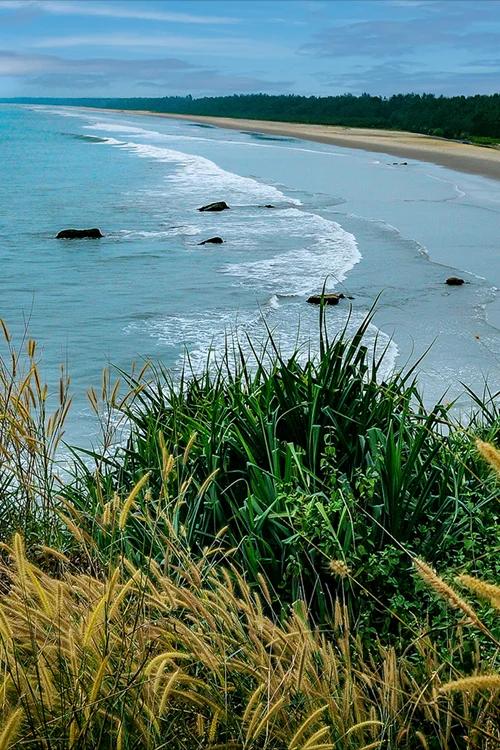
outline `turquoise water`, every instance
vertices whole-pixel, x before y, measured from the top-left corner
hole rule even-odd
[[[496,289],[500,286],[500,183],[409,160],[408,166],[393,165],[394,157],[300,141],[199,126],[185,121],[62,108],[1,106],[0,111],[0,162],[3,168],[0,213],[1,315],[19,341],[25,329],[40,343],[43,373],[55,384],[60,363],[68,364],[75,401],[68,425],[69,442],[92,442],[97,427],[84,398],[88,386],[99,384],[101,369],[109,364],[128,370],[132,361],[159,360],[178,371],[187,347],[195,368],[205,360],[209,349],[222,350],[226,331],[237,331],[245,347],[247,334],[258,340],[265,321],[275,332],[285,354],[299,342],[316,341],[318,311],[304,301],[328,279],[328,287],[353,295],[351,326],[362,320],[379,291],[383,292],[369,336],[369,345],[388,346],[386,371],[432,348],[420,366],[426,400],[460,395],[463,382],[480,391],[486,377],[493,388],[500,386],[500,305]],[[58,241],[53,238],[61,228],[99,226],[106,237],[100,241]],[[327,311],[332,331],[344,326],[350,307],[345,303]],[[232,210],[215,214],[197,212],[199,205],[225,199]],[[462,288],[445,287],[444,278],[458,273],[471,282]],[[199,242],[216,234],[225,238],[223,246],[198,246]]]

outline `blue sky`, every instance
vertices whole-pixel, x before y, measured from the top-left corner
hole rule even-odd
[[[500,91],[500,0],[216,0],[13,0],[0,0],[0,96],[159,96],[190,93],[194,96],[255,92],[291,92],[320,95],[366,92],[385,95],[407,91],[453,94],[491,93]]]

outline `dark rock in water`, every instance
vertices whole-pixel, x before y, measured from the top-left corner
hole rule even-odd
[[[263,207],[268,209],[272,209],[276,207],[275,206],[271,204],[266,204],[261,207]]]
[[[323,294],[317,294],[310,296],[307,300],[308,303],[313,304],[321,304],[322,301],[326,305],[337,305],[341,299],[345,299],[345,295],[342,293],[327,293]]]
[[[56,239],[84,239],[82,238],[97,239],[101,238],[104,236],[98,228],[91,228],[89,229],[66,229],[61,231],[56,235]]]
[[[213,212],[222,211],[230,208],[225,201],[213,202],[215,203],[208,204],[198,209],[200,212],[209,211]]]
[[[465,283],[464,279],[457,277],[452,276],[452,277],[447,278],[445,283],[448,285],[453,286],[460,286],[464,284]]]
[[[220,237],[217,236],[210,238],[198,243],[199,245],[214,244],[223,244],[224,240]]]

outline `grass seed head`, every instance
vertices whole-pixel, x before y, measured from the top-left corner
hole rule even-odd
[[[331,560],[329,563],[329,568],[332,573],[337,576],[341,578],[347,577],[352,573],[346,562],[342,560]]]
[[[478,451],[488,464],[493,468],[496,473],[500,475],[500,450],[495,447],[492,443],[483,441],[477,438],[476,445]]]

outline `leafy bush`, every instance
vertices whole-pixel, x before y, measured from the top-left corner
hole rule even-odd
[[[486,524],[490,540],[497,510],[495,483],[476,454],[470,435],[450,418],[449,409],[440,404],[428,411],[421,401],[412,371],[380,380],[381,357],[370,356],[363,339],[371,318],[366,319],[352,339],[344,332],[330,342],[322,317],[320,323],[320,355],[303,360],[299,351],[285,361],[270,337],[264,354],[255,353],[254,368],[250,366],[237,342],[227,348],[223,362],[209,362],[200,374],[187,370],[178,383],[160,366],[149,380],[129,377],[130,394],[118,409],[132,425],[128,444],[112,453],[92,454],[93,468],[80,453],[73,484],[64,491],[66,499],[87,518],[86,530],[95,537],[92,520],[117,493],[128,492],[147,471],[154,502],[144,500],[150,525],[139,522],[129,529],[128,553],[137,564],[152,557],[159,562],[164,552],[156,537],[171,496],[181,497],[174,514],[176,529],[185,529],[190,549],[199,553],[227,526],[225,538],[252,583],[263,574],[277,601],[305,599],[319,618],[329,617],[338,583],[327,567],[331,559],[343,559],[378,590],[383,586],[389,560],[399,567],[410,553],[447,564],[468,545],[469,558],[474,556],[473,542],[484,545],[481,529]],[[477,416],[473,431],[484,436],[497,434],[500,421],[489,406],[484,420]],[[110,557],[110,541],[100,535],[102,556]],[[175,469],[164,483],[168,463],[175,462]],[[350,605],[361,602],[358,590]]]

